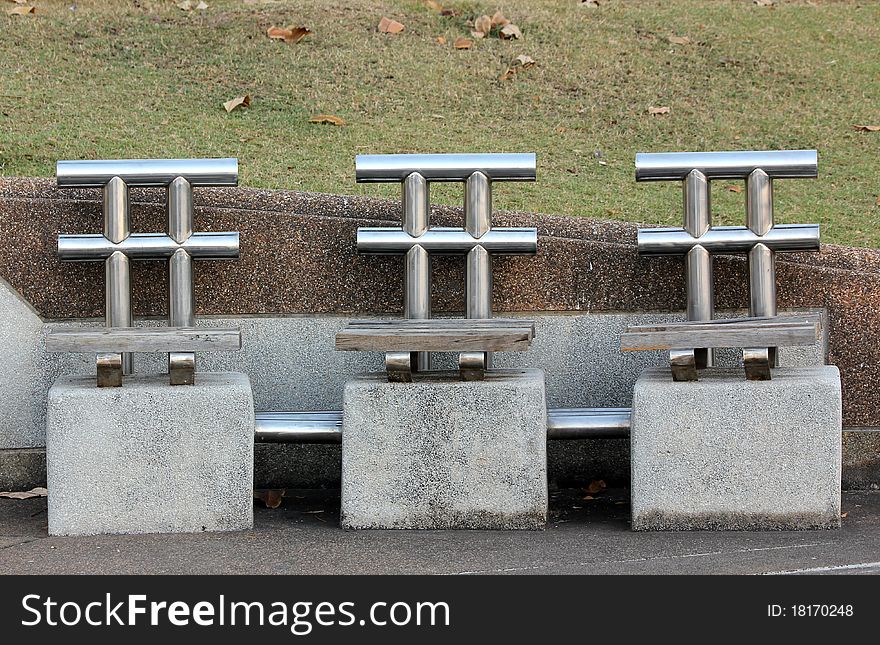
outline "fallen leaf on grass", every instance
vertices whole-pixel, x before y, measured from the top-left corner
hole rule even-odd
[[[854,125],[852,126],[856,131],[863,132],[876,132],[880,131],[880,125]]]
[[[17,6],[10,8],[7,12],[8,15],[23,15],[34,14],[36,10],[35,6],[23,5],[17,5]]]
[[[226,109],[227,113],[231,112],[236,109],[240,107],[245,108],[249,108],[251,100],[249,95],[244,95],[229,100],[223,103],[223,107]]]
[[[209,8],[209,6],[206,2],[202,1],[201,1],[195,6],[196,10],[205,10]]]
[[[284,490],[269,489],[265,490],[254,490],[253,498],[262,501],[267,508],[275,509],[279,507],[282,503],[284,495]]]
[[[473,45],[473,40],[464,37],[460,37],[455,40],[453,45],[455,49],[471,49]]]
[[[28,491],[10,492],[0,492],[0,498],[5,498],[21,500],[42,497],[46,497],[48,493],[47,489],[42,487],[37,487]]]
[[[441,45],[445,45],[447,43],[447,39],[443,36],[438,36],[436,39],[437,43]]]
[[[499,80],[507,80],[523,69],[526,69],[535,65],[535,61],[529,56],[521,54],[510,62],[505,72],[501,75]]]
[[[649,106],[648,113],[652,115],[662,115],[670,113],[671,109],[666,106],[657,107],[653,106]]]
[[[604,491],[607,487],[605,480],[595,480],[590,483],[586,489],[587,494],[595,494]]]
[[[484,32],[480,31],[471,31],[471,36],[472,36],[476,39],[481,39],[485,37],[486,35]]]
[[[481,32],[484,36],[489,34],[491,30],[493,25],[492,18],[487,15],[482,15],[474,20],[474,30],[477,32]]]
[[[384,33],[397,34],[404,30],[405,26],[401,23],[397,21],[389,19],[386,17],[382,17],[377,28],[379,32]]]
[[[184,1],[177,4],[177,7],[181,9],[181,10],[188,11],[192,10],[193,6],[193,3],[189,0],[184,0]]]
[[[290,27],[284,28],[273,26],[267,29],[267,35],[270,39],[277,40],[282,40],[287,43],[295,44],[308,35],[313,33],[310,29],[301,26],[297,27]]]
[[[595,8],[599,7],[599,3],[598,0],[581,0],[581,4],[587,7],[591,8]]]
[[[743,191],[743,187],[739,185],[729,185],[725,187],[727,191],[737,193],[742,193]]]
[[[671,36],[667,39],[671,44],[686,45],[692,44],[693,41],[687,36]]]
[[[491,22],[492,26],[497,27],[503,27],[509,24],[511,22],[500,12],[502,11],[498,11],[491,17]]]
[[[776,4],[776,0],[753,0],[753,4],[764,7],[771,7],[775,5]]]
[[[345,120],[335,115],[323,114],[313,116],[309,120],[310,123],[321,124],[325,124],[337,126],[341,126],[346,125]]]
[[[425,5],[429,8],[439,12],[443,11],[442,5],[434,0],[426,0]]]
[[[499,32],[499,37],[503,39],[522,39],[522,34],[519,28],[515,25],[511,23],[507,23],[501,28]]]

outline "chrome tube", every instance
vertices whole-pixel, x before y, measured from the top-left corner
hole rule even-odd
[[[677,152],[669,153],[637,153],[636,158],[636,181],[655,181],[683,179],[694,169],[701,171],[708,179],[746,179],[755,169],[761,169],[773,178],[816,178],[818,171],[817,151],[813,150],[783,150],[776,151]]]
[[[405,276],[404,317],[408,319],[427,319],[431,317],[431,291],[432,265],[430,256],[426,249],[416,243],[405,252]],[[425,178],[416,171],[406,177],[402,183],[402,227],[405,234],[417,240],[428,230],[430,208],[429,185]],[[410,359],[411,368],[418,372],[430,370],[431,361],[429,352],[417,352]]]
[[[777,315],[776,304],[775,263],[773,250],[764,244],[757,244],[750,251],[748,257],[750,284],[750,316],[772,317]],[[772,180],[763,170],[755,170],[747,179],[747,224],[749,229],[757,235],[764,235],[773,228],[773,209]]]
[[[184,249],[178,249],[168,261],[169,277],[169,325],[173,327],[195,327],[194,305],[192,257]]]
[[[183,243],[193,234],[193,200],[191,184],[184,177],[176,177],[169,185],[167,190],[166,201],[168,220],[168,235],[178,243]]]
[[[761,243],[773,251],[815,251],[820,249],[819,224],[781,224],[775,226],[763,236],[759,236],[746,227],[731,226],[713,227],[697,240],[682,228],[662,228],[638,229],[638,250],[640,254],[649,256],[682,255],[698,244],[711,253],[746,253],[755,245]]]
[[[102,205],[104,225],[104,236],[114,243],[118,243],[125,239],[130,234],[129,199],[128,185],[119,177],[117,176],[110,179],[103,187],[103,200]]]
[[[255,416],[255,442],[260,443],[342,443],[343,416],[341,411],[317,411],[313,412],[257,412]],[[629,433],[631,412],[629,408],[561,408],[547,410],[547,438],[552,440],[561,439],[582,439],[627,437]]]
[[[148,259],[169,258],[179,249],[183,249],[192,256],[201,259],[212,259],[216,260],[237,258],[239,254],[239,234],[235,232],[193,233],[183,244],[179,244],[167,235],[159,233],[133,233],[120,243],[115,244],[100,234],[58,235],[58,252],[60,259],[67,261],[99,261],[108,257],[116,251],[120,251],[133,259]]]
[[[612,438],[628,437],[631,423],[631,408],[560,408],[547,410],[547,438],[552,440],[562,439]]]
[[[431,258],[427,251],[420,245],[416,244],[407,251],[405,258],[405,290],[404,317],[408,319],[429,319],[431,315]],[[430,354],[426,352],[416,352],[416,361],[412,368],[416,371],[426,371],[430,369]]]
[[[537,232],[535,228],[517,227],[500,227],[492,229],[476,240],[464,228],[436,227],[427,231],[417,239],[400,230],[378,227],[362,227],[357,230],[357,248],[359,252],[369,254],[396,254],[403,253],[417,243],[431,253],[446,254],[460,254],[469,252],[475,245],[480,245],[492,253],[503,254],[535,254],[537,250]]]
[[[399,154],[377,155],[356,155],[356,182],[361,183],[391,182],[402,181],[413,172],[418,173],[428,181],[465,181],[475,171],[481,172],[493,181],[534,181],[536,177],[536,155],[532,153],[492,153],[488,154]]]
[[[408,234],[415,237],[422,235],[428,228],[430,208],[429,185],[425,178],[417,172],[413,172],[406,177],[402,183],[402,215],[403,229]]]
[[[337,411],[320,412],[257,412],[255,416],[255,442],[260,443],[341,443],[342,437],[342,411]]]
[[[711,254],[698,243],[687,252],[685,259],[687,306],[688,321],[708,321],[714,318],[714,289],[713,262]],[[684,212],[684,228],[692,238],[699,238],[711,228],[711,202],[709,181],[703,173],[698,170],[692,170],[682,183]],[[694,348],[695,364],[701,368],[712,367],[714,363],[714,352],[712,348]]]
[[[107,257],[105,263],[105,323],[107,327],[132,327],[131,291],[131,282],[130,259],[123,253],[116,251]],[[124,353],[122,357],[122,370],[125,375],[131,374],[133,369],[132,353]]]
[[[166,186],[178,177],[185,178],[192,186],[233,186],[237,184],[238,176],[238,159],[230,158],[218,159],[138,159],[116,160],[59,160],[56,165],[57,187],[101,187],[114,177],[118,177],[130,186]]]

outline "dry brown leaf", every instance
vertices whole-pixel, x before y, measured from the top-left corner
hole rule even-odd
[[[404,30],[405,26],[401,23],[397,21],[389,19],[386,17],[382,17],[377,28],[379,32],[384,33],[397,34]]]
[[[653,106],[649,106],[648,113],[652,115],[662,115],[670,113],[671,109],[666,106],[657,107]]]
[[[729,192],[740,193],[744,192],[743,191],[743,187],[739,185],[729,185],[725,187]]]
[[[287,43],[293,44],[297,43],[309,34],[314,33],[310,29],[301,26],[297,27],[289,27],[285,28],[272,26],[267,29],[267,36],[271,39],[278,40],[282,40]]]
[[[591,495],[587,495],[580,498],[584,501],[588,501],[593,500],[596,498]]]
[[[434,0],[426,0],[425,4],[429,8],[438,12],[444,11],[442,5]]]
[[[28,491],[8,492],[0,492],[0,498],[4,498],[21,500],[42,497],[46,497],[48,493],[47,489],[42,487],[37,487]]]
[[[853,127],[856,131],[863,132],[876,132],[880,131],[880,125],[853,125]]]
[[[278,508],[282,503],[284,495],[284,489],[267,489],[265,490],[254,490],[253,497],[263,502],[266,507],[273,509]]]
[[[840,515],[841,519],[848,517],[848,512],[842,512]]]
[[[7,12],[8,15],[24,15],[33,14],[36,12],[36,8],[34,6],[26,5],[17,5],[17,6],[10,8]]]
[[[486,35],[484,32],[480,31],[472,31],[471,34],[475,39],[483,39]]]
[[[683,45],[687,45],[692,44],[693,41],[687,36],[669,36],[668,41],[672,44]]]
[[[519,28],[515,24],[509,23],[503,26],[499,31],[499,37],[503,39],[522,39],[522,34]]]
[[[440,11],[440,16],[450,17],[459,15],[460,11],[453,9],[449,9],[445,8]]]
[[[771,7],[775,5],[776,4],[776,0],[753,0],[753,4],[764,7]]]
[[[453,45],[455,49],[471,49],[473,45],[473,40],[463,37],[459,37],[455,40]]]
[[[227,113],[231,112],[239,107],[246,108],[250,107],[251,100],[249,95],[244,95],[229,100],[223,103],[223,107],[226,109]]]
[[[590,483],[586,489],[587,493],[592,495],[604,491],[607,487],[605,480],[595,480]]]
[[[505,72],[501,75],[500,80],[506,80],[510,78],[522,69],[526,69],[535,65],[535,61],[529,56],[521,54],[510,62]]]
[[[309,123],[326,124],[337,126],[341,126],[346,125],[345,120],[337,116],[328,114],[321,114],[313,116],[309,119]]]
[[[481,32],[485,35],[489,34],[491,30],[493,25],[492,18],[487,15],[482,15],[474,20],[474,31]]]
[[[443,36],[437,36],[436,40],[438,44],[443,45],[447,44],[447,39]]]
[[[492,26],[499,27],[504,27],[511,22],[503,15],[501,11],[497,11],[491,18],[491,22]]]

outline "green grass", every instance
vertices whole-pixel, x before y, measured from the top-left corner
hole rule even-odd
[[[592,10],[576,0],[446,1],[445,6],[462,10],[457,17],[441,17],[422,2],[383,2],[372,0],[278,2],[247,4],[241,0],[209,0],[209,10],[183,12],[171,1],[105,2],[33,0],[38,12],[30,17],[0,16],[0,172],[5,175],[53,175],[55,159],[80,158],[238,156],[242,185],[382,196],[397,195],[396,187],[354,184],[354,154],[374,152],[536,151],[539,162],[538,183],[498,185],[495,207],[667,224],[681,221],[678,185],[634,183],[633,160],[637,151],[816,148],[820,150],[820,179],[778,181],[776,187],[778,222],[821,222],[824,241],[880,247],[880,133],[858,133],[852,124],[880,124],[880,7],[877,3],[784,1],[771,11],[746,0],[611,0]],[[482,40],[471,50],[453,50],[453,38],[470,33],[465,20],[500,9],[523,30],[522,41]],[[726,189],[732,182],[716,182],[712,200],[717,224],[743,223],[743,196]],[[265,31],[272,25],[305,25],[316,32],[294,46],[268,40]],[[505,82],[497,79],[517,54],[529,54],[538,64]],[[460,186],[436,185],[432,197],[436,203],[460,203]],[[402,21],[407,29],[396,37],[375,32],[382,15]],[[321,113],[337,114],[349,123],[343,127],[309,124],[309,117]],[[250,93],[252,107],[226,114],[222,101]],[[649,116],[648,106],[670,106],[669,116]],[[694,44],[671,45],[668,36],[688,36]]]

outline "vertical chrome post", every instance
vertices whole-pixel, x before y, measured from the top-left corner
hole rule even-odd
[[[483,246],[478,244],[469,251],[466,258],[466,318],[485,319],[492,317],[492,277],[491,256]],[[469,175],[465,183],[464,203],[465,219],[465,229],[473,238],[478,239],[488,232],[491,226],[492,200],[490,179],[483,173],[478,171]],[[480,357],[464,353],[460,358],[460,366],[468,365],[471,370],[474,364],[482,363],[483,369],[489,369],[491,365],[491,355],[487,352]]]
[[[193,268],[191,255],[181,248],[176,250],[169,260],[169,325],[175,327],[191,327],[195,325],[193,284]],[[168,235],[176,242],[182,245],[193,233],[193,208],[191,184],[184,177],[177,177],[167,187]],[[190,384],[194,383],[195,357],[192,352],[171,352],[168,356],[168,366],[171,384],[176,385]]]
[[[116,251],[105,260],[105,324],[109,327],[130,327],[132,323],[130,260],[123,252]],[[129,201],[128,185],[116,175],[103,185],[103,201],[104,237],[114,243],[120,243],[130,235]],[[121,355],[122,374],[131,374],[133,370],[132,354],[126,353]]]
[[[710,253],[702,246],[697,244],[686,255],[687,320],[695,321],[712,320],[714,316],[713,260]],[[709,181],[703,173],[695,169],[688,174],[683,183],[684,217],[684,228],[693,238],[698,238],[708,231],[711,225],[711,205]],[[694,348],[695,367],[701,369],[713,366],[714,360],[712,348]]]
[[[758,243],[750,250],[748,257],[750,292],[750,315],[758,317],[773,317],[777,315],[775,268],[774,252],[764,244]],[[763,169],[757,169],[748,174],[747,183],[746,215],[748,228],[757,235],[766,235],[773,227],[773,210],[772,179]],[[771,368],[777,365],[776,348],[769,348],[768,357]]]
[[[405,260],[405,291],[404,316],[408,319],[429,319],[431,315],[431,258],[426,249],[416,243],[407,253]],[[403,230],[412,237],[419,237],[427,231],[430,211],[429,189],[428,182],[420,173],[412,172],[402,181]],[[414,371],[429,371],[432,364],[429,352],[417,352],[411,359],[410,363]]]

